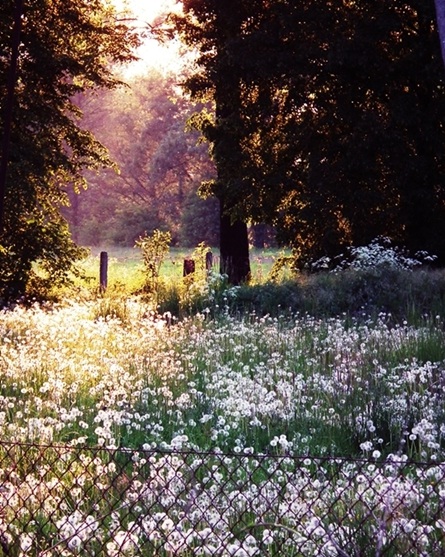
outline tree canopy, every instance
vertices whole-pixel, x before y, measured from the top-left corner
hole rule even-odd
[[[367,243],[377,236],[384,235],[414,251],[427,250],[439,256],[439,263],[445,264],[445,198],[444,193],[445,137],[445,76],[437,30],[434,0],[375,0],[293,2],[289,0],[238,1],[231,5],[213,0],[185,0],[185,15],[174,20],[177,33],[198,52],[196,71],[186,82],[186,88],[194,98],[211,98],[215,104],[214,116],[205,114],[195,120],[205,136],[211,143],[216,165],[221,170],[209,190],[224,200],[225,210],[232,218],[274,224],[282,241],[292,246],[299,267],[324,255],[335,256],[347,246]]]
[[[115,87],[120,83],[113,73],[114,65],[127,62],[133,58],[132,51],[138,41],[136,34],[123,22],[119,21],[111,4],[104,0],[27,0],[23,3],[19,52],[14,90],[13,110],[11,115],[5,113],[9,74],[12,58],[15,1],[4,0],[0,6],[0,128],[4,131],[7,118],[11,116],[11,124],[9,159],[4,200],[4,220],[0,238],[0,297],[6,298],[25,293],[31,282],[36,281],[54,283],[65,278],[74,258],[80,255],[80,250],[71,240],[67,225],[60,212],[60,207],[67,203],[67,189],[81,190],[84,185],[83,172],[85,168],[97,168],[110,163],[106,150],[80,123],[81,112],[74,100],[77,95],[86,91]],[[41,274],[36,274],[33,266],[38,261]]]

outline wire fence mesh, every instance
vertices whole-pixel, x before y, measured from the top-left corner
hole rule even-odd
[[[0,443],[0,555],[9,556],[151,556],[224,556],[345,557],[422,556],[437,557],[445,555],[445,463],[415,463],[394,455],[382,461],[241,454],[204,453],[191,451],[134,450]]]

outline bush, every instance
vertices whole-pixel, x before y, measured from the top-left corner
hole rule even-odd
[[[156,298],[160,281],[159,278],[161,265],[169,251],[171,236],[170,232],[163,232],[155,229],[151,235],[144,234],[135,242],[135,247],[140,248],[142,253],[145,275],[145,281],[144,290],[154,298]]]
[[[52,220],[36,216],[23,221],[21,225],[14,225],[9,231],[5,231],[0,239],[0,305],[19,299],[28,300],[33,299],[46,300],[52,297],[53,291],[60,286],[69,284],[72,274],[76,274],[75,262],[87,256],[87,251],[73,243],[66,222],[54,211]]]

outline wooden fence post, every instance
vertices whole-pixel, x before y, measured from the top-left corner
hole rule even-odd
[[[205,265],[207,273],[208,273],[212,270],[213,264],[213,253],[210,251],[206,252]]]
[[[193,259],[184,259],[183,270],[183,277],[185,277],[195,272],[195,263]]]
[[[100,291],[104,293],[107,288],[108,272],[108,253],[103,251],[104,252],[100,252]]]

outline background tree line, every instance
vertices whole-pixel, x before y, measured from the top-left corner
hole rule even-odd
[[[218,245],[218,204],[216,199],[204,200],[196,195],[200,182],[213,178],[214,168],[206,144],[199,140],[199,132],[186,130],[188,119],[197,108],[183,96],[177,84],[177,77],[162,74],[155,70],[150,70],[144,75],[139,75],[126,79],[126,86],[94,96],[83,96],[78,100],[83,112],[83,123],[107,148],[115,166],[98,172],[85,174],[89,186],[79,197],[72,191],[70,197],[71,205],[64,212],[69,221],[76,241],[82,245],[117,245],[133,247],[136,240],[146,231],[150,233],[155,229],[171,231],[173,243],[192,247],[203,241],[211,245]]]

